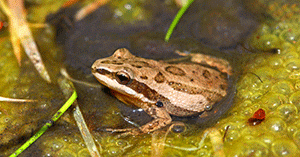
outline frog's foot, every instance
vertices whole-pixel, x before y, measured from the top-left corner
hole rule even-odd
[[[140,127],[139,128],[140,131],[144,133],[152,132],[159,129],[164,127],[172,123],[172,119],[167,111],[163,108],[161,108],[155,105],[152,106],[144,109],[144,111],[150,115],[154,118],[153,120]]]
[[[117,136],[120,137],[124,137],[130,135],[135,135],[133,136],[142,134],[144,133],[139,130],[141,129],[135,128],[130,128],[118,129],[106,128],[105,131],[115,133],[122,133]]]
[[[178,54],[182,56],[187,56],[191,57],[191,61],[194,62],[206,65],[217,68],[220,72],[227,73],[228,75],[232,75],[232,67],[231,67],[229,62],[223,59],[214,57],[215,56],[206,55],[198,53],[194,53],[188,54],[178,51],[174,51]]]
[[[104,129],[105,131],[114,133],[117,132],[117,133],[122,132],[127,132],[133,129],[133,128],[117,129],[109,128]]]
[[[104,129],[109,132],[122,132],[122,134],[118,136],[120,137],[130,135],[138,135],[155,131],[168,125],[171,124],[172,120],[170,116],[166,110],[155,105],[152,106],[144,109],[144,111],[153,117],[154,119],[146,124],[138,128],[115,129],[110,128]]]

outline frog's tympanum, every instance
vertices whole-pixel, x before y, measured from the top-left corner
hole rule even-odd
[[[231,68],[228,62],[224,60],[205,55],[201,55],[199,63],[209,65],[216,68],[211,68],[195,63],[182,63],[170,64],[165,62],[142,58],[134,56],[126,48],[122,48],[115,51],[112,56],[95,61],[92,67],[92,72],[99,82],[111,89],[113,95],[126,104],[131,104],[143,109],[147,113],[154,118],[153,120],[137,129],[132,129],[128,132],[132,134],[137,134],[150,132],[166,126],[172,122],[170,115],[183,117],[196,115],[211,110],[214,104],[222,99],[227,93],[228,82],[227,79],[231,72]]]

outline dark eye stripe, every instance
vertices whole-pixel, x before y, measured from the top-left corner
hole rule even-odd
[[[110,74],[112,72],[107,71],[109,70],[101,69],[96,69],[95,71],[100,74],[105,75],[106,74]]]

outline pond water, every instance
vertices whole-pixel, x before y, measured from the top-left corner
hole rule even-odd
[[[183,118],[177,118],[174,129],[169,127],[147,134],[136,136],[128,136],[119,138],[117,133],[104,132],[103,128],[127,128],[136,126],[129,124],[128,120],[140,125],[145,123],[152,119],[147,114],[132,106],[125,105],[109,94],[108,89],[102,86],[92,87],[82,84],[74,83],[78,94],[78,100],[85,119],[94,137],[102,156],[260,156],[299,156],[300,138],[300,126],[298,109],[300,109],[300,83],[299,79],[300,69],[299,24],[300,19],[298,15],[299,3],[269,1],[265,4],[259,0],[253,8],[249,7],[251,3],[243,5],[237,2],[221,2],[225,7],[213,7],[213,2],[199,1],[194,4],[178,26],[171,38],[170,43],[165,43],[162,38],[178,9],[174,2],[166,1],[155,4],[139,1],[114,1],[92,14],[82,21],[74,22],[70,28],[55,30],[53,26],[42,28],[32,28],[34,36],[51,77],[54,83],[49,84],[40,77],[24,53],[21,68],[13,55],[8,33],[2,33],[0,42],[1,52],[1,96],[38,100],[33,103],[22,103],[0,102],[0,156],[6,156],[10,154],[24,142],[44,124],[66,100],[62,93],[57,81],[60,76],[59,71],[64,65],[72,77],[80,80],[99,85],[91,73],[90,69],[91,65],[96,59],[106,57],[112,54],[115,49],[126,46],[132,50],[136,55],[149,58],[160,59],[179,58],[173,51],[178,49],[198,53],[213,55],[229,60],[234,67],[233,88],[229,99],[223,100],[224,105],[231,106],[228,112],[216,121],[207,121],[203,126],[201,122]],[[63,117],[36,142],[20,156],[86,156],[90,155],[79,132],[71,112],[66,112]],[[50,4],[50,0],[45,2],[33,1],[25,1],[28,5],[28,18],[30,22],[43,22],[49,11],[57,9],[61,6],[63,2],[58,2]],[[265,112],[265,116],[255,114],[260,108]],[[253,12],[263,12],[264,16],[254,14]],[[128,4],[135,10],[128,11]],[[55,45],[57,40],[62,45]]]

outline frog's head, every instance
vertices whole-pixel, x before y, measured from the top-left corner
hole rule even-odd
[[[150,96],[156,95],[154,91],[147,86],[152,84],[148,82],[154,82],[151,78],[155,77],[158,72],[156,68],[157,66],[157,62],[153,60],[150,60],[134,56],[127,49],[123,48],[115,51],[113,55],[109,57],[101,59],[96,60],[92,66],[92,72],[98,81],[112,90],[116,93],[118,93],[128,98],[133,98],[126,101],[131,102],[131,104],[135,104],[137,101],[142,102],[148,102],[153,103],[153,101],[150,101]]]
[[[132,69],[128,68],[127,63],[128,60],[135,58],[135,56],[130,53],[127,49],[123,48],[116,50],[112,56],[105,58],[99,59],[94,62],[92,66],[92,73],[100,83],[114,90],[126,95],[135,93],[131,89],[126,86],[131,83],[131,82],[134,78],[134,74]]]

